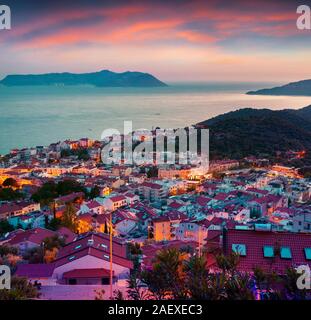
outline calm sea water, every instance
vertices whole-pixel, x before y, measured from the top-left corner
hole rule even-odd
[[[168,87],[162,88],[96,88],[87,86],[75,87],[20,87],[9,88],[0,86],[0,153],[4,154],[13,148],[31,147],[38,145],[44,145],[61,140],[85,137],[99,139],[103,130],[113,128],[123,131],[123,120],[133,120],[133,128],[151,128],[156,125],[165,128],[172,128],[181,127],[195,123],[229,111],[245,107],[278,109],[291,108],[297,109],[311,104],[311,97],[282,97],[260,96],[246,96],[245,91],[277,85],[265,83],[250,84],[244,83],[207,83],[205,84],[172,84]]]

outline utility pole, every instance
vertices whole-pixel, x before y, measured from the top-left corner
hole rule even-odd
[[[112,281],[113,283],[113,273],[112,256],[113,248],[112,241],[113,239],[112,235],[113,231],[112,222],[112,212],[110,212],[110,298],[114,297],[113,296]]]

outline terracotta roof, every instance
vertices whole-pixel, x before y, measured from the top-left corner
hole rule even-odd
[[[83,192],[78,192],[76,193],[72,193],[68,195],[62,196],[56,199],[55,200],[55,201],[60,202],[66,203],[69,202],[73,201],[77,198],[83,197],[85,196]]]
[[[24,232],[16,234],[8,243],[11,245],[16,245],[22,242],[27,241],[41,245],[41,244],[45,238],[55,236],[57,233],[53,231],[47,229],[39,228],[34,228],[36,229],[27,230]]]
[[[126,200],[126,197],[122,195],[118,195],[120,196],[113,196],[109,198],[112,202],[117,202],[121,201]]]
[[[162,186],[156,183],[146,182],[145,182],[141,184],[141,186],[146,187],[153,189],[158,189],[159,191],[162,187]]]
[[[85,205],[90,209],[92,209],[97,208],[103,205],[100,204],[100,203],[95,200],[93,200],[89,202]]]
[[[311,260],[307,260],[304,251],[305,248],[311,248],[311,234],[265,231],[243,230],[237,230],[233,229],[227,231],[226,239],[224,246],[226,253],[229,254],[232,250],[232,244],[244,244],[246,247],[246,256],[241,256],[238,268],[244,271],[251,271],[254,267],[259,266],[265,270],[273,270],[278,273],[283,274],[285,273],[286,269],[292,266],[307,265],[311,266]],[[288,259],[281,258],[276,252],[277,249],[283,247],[290,248],[292,258]],[[275,258],[270,258],[264,257],[263,250],[264,246],[274,246]]]
[[[95,269],[74,269],[63,274],[63,278],[67,279],[70,278],[94,278],[109,277],[110,275],[110,271],[106,269],[97,269],[93,268]]]

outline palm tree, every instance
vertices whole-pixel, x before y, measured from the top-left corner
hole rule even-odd
[[[149,289],[156,299],[174,298],[175,299],[185,299],[187,296],[187,292],[185,289],[185,279],[186,275],[184,269],[184,263],[188,255],[177,250],[178,249],[172,248],[174,249],[164,249],[158,252],[156,256],[151,270],[144,270],[142,273],[142,281],[148,285]]]

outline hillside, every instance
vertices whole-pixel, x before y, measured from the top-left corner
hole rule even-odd
[[[198,125],[210,128],[210,153],[212,158],[221,158],[226,157],[239,159],[243,157],[252,155],[274,157],[277,151],[284,152],[291,150],[298,151],[305,149],[311,151],[311,107],[307,107],[299,110],[288,110],[274,111],[267,109],[258,110],[249,108],[227,113],[199,123]]]
[[[250,91],[246,93],[249,95],[271,95],[300,96],[311,96],[311,80],[302,80],[304,81],[300,81],[287,84],[283,86],[266,89],[263,89],[255,91]]]
[[[99,72],[78,74],[68,73],[54,73],[34,75],[7,75],[0,83],[1,84],[7,86],[31,86],[54,85],[93,85],[99,87],[159,87],[167,85],[150,74],[138,72],[132,72],[116,73],[108,70],[104,70]]]

